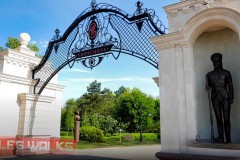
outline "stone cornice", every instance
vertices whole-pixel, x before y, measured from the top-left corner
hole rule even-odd
[[[20,63],[21,64],[34,66],[38,64],[39,64],[39,63],[41,59],[37,57],[22,53],[18,53],[20,52],[16,49],[7,49],[0,52],[0,60],[6,60],[10,62]]]
[[[17,50],[19,49],[7,49],[0,52],[0,61],[5,61],[11,64],[17,64],[19,66],[30,67],[28,68],[32,69],[37,65],[40,63],[41,59],[32,55],[21,53]],[[51,70],[51,62],[49,61],[47,61],[43,69],[45,70],[43,71],[50,70]]]
[[[183,1],[172,5],[166,6],[164,8],[165,12],[169,14],[176,15],[181,12],[184,13],[188,13],[192,11],[190,10],[200,10],[204,8],[207,8],[207,6],[204,6],[202,3],[205,1],[203,0],[186,0],[188,1]],[[214,2],[214,0],[210,0],[209,4]]]
[[[19,95],[18,93],[18,96],[21,102],[23,102],[23,103],[27,101],[35,101],[39,102],[52,103],[55,98],[55,97],[46,96],[31,94],[24,93],[20,93]]]
[[[165,5],[164,9],[166,13],[171,15],[176,16],[181,13],[184,14],[186,14],[194,11],[198,11],[209,8],[221,7],[225,7],[227,8],[231,6],[232,6],[231,8],[237,7],[236,2],[237,4],[239,0],[208,0],[208,4],[204,5],[202,4],[206,1],[204,0],[186,0],[172,5],[166,6]]]
[[[23,85],[34,86],[34,85],[36,81],[34,80],[21,77],[5,74],[0,74],[0,81],[2,81],[12,83],[22,84]],[[63,91],[65,87],[65,86],[57,84],[49,83],[48,84],[46,87],[46,89],[54,90]]]
[[[166,49],[173,48],[177,45],[181,45],[182,46],[191,44],[186,40],[186,39],[184,35],[180,32],[173,32],[175,33],[171,33],[164,35],[156,37],[154,37],[150,39],[157,49],[158,50],[162,50]]]
[[[152,78],[159,88],[160,81],[159,77],[154,77]]]

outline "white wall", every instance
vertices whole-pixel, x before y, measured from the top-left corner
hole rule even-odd
[[[31,51],[27,49],[22,49],[20,48],[13,50],[10,49],[0,52],[0,120],[0,136],[9,136],[13,137],[17,135],[33,135],[42,136],[40,135],[55,137],[60,137],[60,128],[61,108],[63,104],[62,98],[62,94],[64,87],[57,84],[57,75],[53,78],[49,84],[45,87],[44,91],[39,98],[39,101],[36,102],[35,95],[33,95],[33,86],[34,82],[31,78],[31,69],[39,63],[39,58],[35,57],[35,54]]]
[[[223,54],[223,68],[228,70],[231,72],[233,81],[235,97],[234,102],[231,107],[231,113],[232,135],[232,143],[240,143],[240,124],[239,126],[240,119],[239,112],[240,114],[240,82],[239,84],[240,78],[240,62],[239,64],[240,56],[239,52],[240,50],[239,37],[233,30],[226,28],[224,29],[218,30],[210,32],[205,32],[201,34],[197,40],[194,45],[194,56],[196,87],[196,94],[197,100],[196,102],[197,132],[201,139],[210,139],[210,119],[207,93],[205,89],[205,74],[213,69],[212,63],[210,59],[211,54],[218,52]],[[215,115],[214,114],[215,134],[215,138],[217,135],[217,131],[215,119]]]

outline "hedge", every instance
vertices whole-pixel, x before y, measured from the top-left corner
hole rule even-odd
[[[91,126],[83,126],[85,127],[81,127],[80,130],[80,139],[84,141],[95,142],[103,142],[104,140],[104,136],[103,131],[95,127]]]

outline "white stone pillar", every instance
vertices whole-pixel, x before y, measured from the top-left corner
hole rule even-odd
[[[159,54],[159,58],[160,86],[160,99],[161,105],[160,110],[161,118],[161,152],[182,153],[187,153],[188,149],[188,132],[189,122],[188,108],[192,101],[188,99],[187,95],[191,98],[194,97],[193,91],[188,89],[192,89],[194,82],[192,82],[194,78],[192,77],[194,69],[192,65],[192,61],[193,61],[191,45],[187,43],[187,41],[183,35],[179,32],[154,38],[152,38],[152,42],[154,43],[158,50]],[[192,94],[191,96],[188,94]],[[189,116],[192,117],[192,115]]]
[[[177,98],[178,100],[177,87],[177,78],[176,73],[177,71],[175,49],[173,48],[165,48],[160,51],[159,58],[159,63],[160,81],[161,81],[160,86],[160,99],[161,105],[160,109],[161,125],[161,151],[164,152],[168,152],[179,153],[180,142],[179,138],[179,116],[178,105]]]
[[[192,44],[188,43],[183,45],[184,66],[185,80],[185,87],[186,99],[187,119],[188,137],[188,141],[194,141],[197,135],[197,131],[196,112],[196,95],[195,76],[195,68],[194,63],[193,48]]]
[[[52,119],[52,110],[51,103],[53,102],[54,98],[54,97],[45,96],[41,96],[30,94],[23,93],[18,95],[20,102],[19,121],[18,132],[18,136],[45,136],[50,137],[51,135],[50,130]]]
[[[177,104],[179,120],[178,122],[179,124],[179,145],[180,143],[179,149],[180,153],[185,153],[187,150],[187,139],[188,135],[187,128],[187,117],[186,102],[185,83],[184,64],[184,59],[183,55],[184,55],[182,46],[179,44],[178,43],[175,47],[175,51],[176,61],[175,60],[176,66],[176,81],[177,89],[176,87],[177,96],[177,100],[176,98]]]

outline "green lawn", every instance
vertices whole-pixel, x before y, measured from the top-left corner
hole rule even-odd
[[[124,133],[122,134],[121,135],[121,143],[120,140],[120,135],[118,134],[116,134],[112,136],[108,135],[104,138],[104,142],[99,143],[95,142],[80,141],[77,145],[77,149],[88,149],[94,148],[113,147],[129,146],[140,145],[147,145],[156,144],[160,144],[160,138],[158,134],[150,133],[143,133],[143,140],[141,143],[139,140],[140,133]],[[62,139],[73,139],[73,136],[61,136]],[[64,135],[66,134],[61,134]]]

